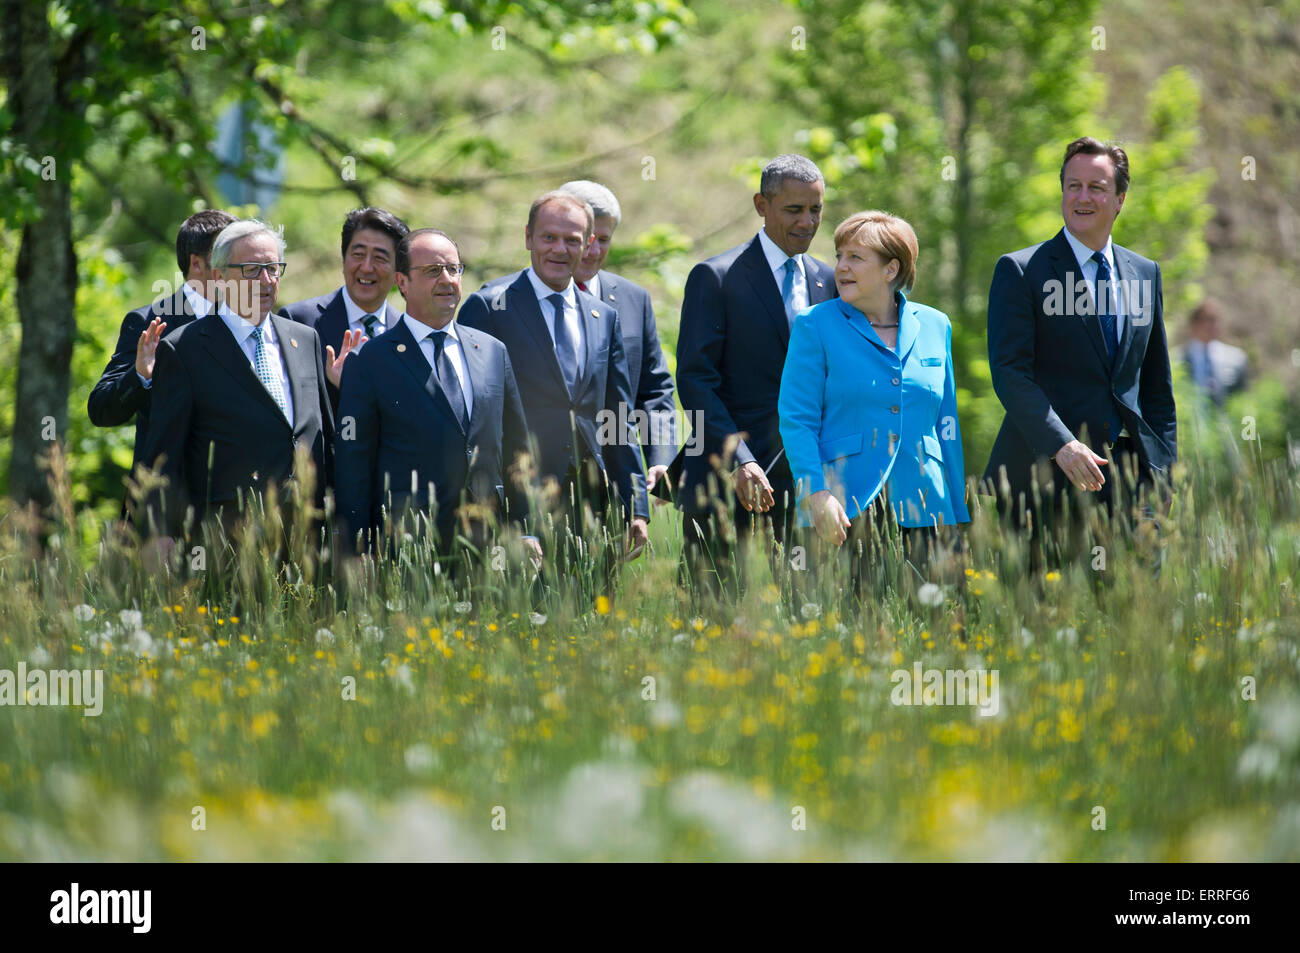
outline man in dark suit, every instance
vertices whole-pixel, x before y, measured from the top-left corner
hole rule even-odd
[[[670,473],[681,467],[677,490],[682,508],[685,570],[694,584],[737,596],[742,580],[736,568],[757,522],[772,556],[788,551],[795,520],[795,488],[779,432],[778,395],[794,314],[836,295],[832,267],[806,254],[820,224],[825,183],[815,164],[801,155],[781,155],[765,166],[753,205],[765,222],[755,239],[696,265],[687,278],[677,349],[677,385],[683,407],[695,422],[694,454],[683,450]]]
[[[274,483],[282,485],[294,477],[297,448],[308,450],[316,468],[317,502],[330,481],[333,459],[333,424],[316,332],[273,313],[279,278],[284,272],[284,240],[264,222],[241,220],[220,232],[211,251],[213,277],[219,296],[218,310],[167,335],[158,346],[154,378],[154,407],[143,462],[157,467],[168,482],[159,508],[150,506],[149,519],[154,529],[171,538],[181,534],[187,508],[192,508],[197,521],[211,515],[229,529],[238,516],[239,500]],[[331,371],[337,377],[348,354],[346,345]]]
[[[1164,483],[1176,458],[1176,422],[1158,264],[1111,242],[1111,230],[1124,202],[1130,181],[1128,159],[1123,149],[1086,136],[1069,144],[1061,170],[1063,229],[1050,241],[1003,256],[996,265],[989,296],[988,341],[993,387],[1007,411],[983,478],[985,488],[998,494],[1000,511],[1023,528],[1027,523],[1037,540],[1057,515],[1070,485],[1111,509],[1120,495],[1134,489],[1124,475],[1135,472],[1139,487]]]
[[[334,292],[285,305],[280,310],[281,314],[315,329],[320,342],[323,366],[328,367],[342,350],[345,335],[350,335],[355,350],[361,341],[374,337],[397,325],[402,311],[388,303],[387,299],[394,286],[396,247],[409,230],[404,222],[386,210],[367,207],[350,211],[343,226],[341,246],[344,284]],[[340,391],[332,382],[328,387],[332,408],[337,417]]]
[[[210,251],[217,233],[237,219],[222,210],[206,209],[191,216],[181,225],[176,242],[177,264],[184,281],[178,291],[128,313],[123,320],[116,348],[101,377],[92,390],[88,402],[88,416],[95,426],[114,427],[126,424],[134,417],[136,425],[132,467],[133,475],[147,437],[150,413],[152,380],[158,343],[166,332],[175,330],[212,311]]]
[[[337,504],[348,540],[382,531],[381,509],[396,523],[410,510],[428,512],[432,505],[440,551],[450,553],[458,529],[483,551],[486,514],[526,526],[527,496],[513,469],[527,447],[527,428],[522,404],[506,346],[488,334],[461,326],[454,318],[461,299],[461,263],[457,244],[442,231],[424,227],[408,233],[397,245],[395,266],[398,285],[406,301],[406,313],[392,328],[349,359],[344,373],[336,450]],[[525,542],[539,559],[540,548],[531,536]]]
[[[634,404],[633,408],[646,470],[647,491],[653,491],[656,483],[666,472],[678,450],[674,386],[659,339],[649,291],[625,278],[602,269],[610,250],[613,234],[621,221],[621,209],[617,199],[608,188],[588,180],[574,180],[561,186],[559,190],[585,200],[594,210],[594,227],[592,239],[575,273],[575,281],[579,289],[612,306],[618,311]]]
[[[570,500],[585,500],[598,520],[609,517],[611,505],[617,501],[627,522],[627,557],[638,556],[646,540],[648,501],[637,448],[639,440],[626,411],[633,403],[618,312],[575,287],[572,277],[590,241],[595,216],[585,201],[560,192],[548,192],[534,201],[524,233],[532,264],[507,285],[486,286],[468,297],[458,319],[462,326],[482,330],[503,341],[509,352],[527,415],[530,434],[536,442],[538,478],[557,484],[575,535],[587,532],[581,509],[568,506]]]

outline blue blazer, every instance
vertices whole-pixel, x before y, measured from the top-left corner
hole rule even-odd
[[[507,350],[496,338],[458,324],[458,333],[469,371],[473,400],[468,432],[463,431],[424,355],[404,320],[345,360],[336,447],[336,504],[349,541],[359,532],[375,532],[382,527],[381,512],[399,513],[408,506],[422,510],[437,505],[436,528],[443,543],[454,537],[457,508],[465,501],[482,504],[499,514],[508,502],[510,520],[522,524],[527,514],[527,496],[506,475],[518,455],[526,451],[526,421]],[[434,489],[434,500],[429,499],[430,483]]]
[[[862,313],[837,297],[798,314],[792,331],[779,394],[780,429],[800,500],[820,490],[829,490],[842,502],[850,519],[859,515],[887,486],[890,505],[902,527],[925,527],[970,522],[965,499],[964,459],[957,417],[950,320],[943,313],[898,294],[900,321],[896,352],[886,347]],[[811,525],[810,515],[801,507],[800,526]]]
[[[476,328],[500,340],[508,350],[526,411],[530,435],[537,440],[539,480],[553,477],[560,485],[575,462],[592,459],[615,487],[623,507],[635,516],[649,517],[645,479],[638,450],[638,435],[629,421],[623,433],[618,426],[620,405],[625,422],[633,404],[618,312],[576,288],[578,311],[584,322],[585,356],[583,373],[572,395],[568,392],[542,312],[528,276],[522,272],[510,284],[490,283],[466,298],[457,319],[462,328]]]

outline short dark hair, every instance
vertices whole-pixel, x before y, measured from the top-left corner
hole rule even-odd
[[[1129,161],[1125,150],[1120,146],[1102,142],[1094,137],[1085,136],[1076,139],[1067,146],[1060,172],[1060,181],[1063,190],[1065,167],[1072,158],[1079,154],[1108,156],[1114,165],[1115,173],[1115,185],[1117,194],[1123,194],[1128,191],[1130,180]]]
[[[191,255],[198,255],[206,262],[209,258],[214,240],[225,227],[237,221],[234,216],[220,209],[205,209],[194,214],[185,220],[177,234],[176,245],[176,253],[179,270],[183,276],[188,277]]]
[[[762,171],[760,179],[760,194],[769,199],[773,198],[781,189],[785,180],[789,179],[810,184],[824,181],[822,174],[814,162],[806,157],[796,154],[784,154],[776,157],[767,164]]]
[[[1193,326],[1203,322],[1213,320],[1222,323],[1224,318],[1225,310],[1218,300],[1212,297],[1208,297],[1190,314],[1188,323]]]
[[[407,232],[397,244],[395,262],[395,271],[409,277],[410,263],[410,251],[411,245],[415,239],[423,235],[436,235],[447,239],[456,250],[458,259],[460,258],[460,250],[458,244],[446,233],[440,229],[429,227],[424,227]]]
[[[389,235],[396,247],[409,232],[409,227],[400,219],[387,210],[369,207],[352,210],[347,216],[342,231],[341,254],[345,258],[354,235],[359,229],[370,229]]]

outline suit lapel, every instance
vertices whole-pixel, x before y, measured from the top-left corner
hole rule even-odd
[[[1139,269],[1128,250],[1117,245],[1112,245],[1116,268],[1116,278],[1120,285],[1122,301],[1121,307],[1123,318],[1122,333],[1115,361],[1114,372],[1117,377],[1134,347],[1140,328],[1149,328],[1154,312],[1154,302],[1151,295],[1146,294]],[[1137,290],[1137,302],[1133,300],[1132,290]]]
[[[818,304],[832,297],[835,290],[833,271],[806,253],[803,257],[810,305]]]
[[[1072,311],[1077,311],[1075,305],[1078,299],[1078,283],[1083,282],[1086,291],[1086,280],[1063,230],[1052,240],[1051,255],[1055,269],[1055,275],[1060,287],[1064,289],[1062,301],[1067,315]],[[1105,370],[1110,368],[1110,357],[1101,332],[1100,321],[1093,306],[1087,313],[1077,315],[1083,326],[1099,362]],[[1053,320],[1053,315],[1047,318]]]
[[[293,394],[296,431],[298,422],[308,420],[308,415],[302,405],[303,400],[318,394],[319,385],[316,375],[316,355],[305,345],[306,337],[301,330],[302,326],[276,313],[269,317],[274,323],[274,328]]]
[[[561,392],[568,395],[568,390],[555,353],[555,346],[541,311],[542,303],[538,300],[526,269],[505,292],[509,310],[519,315],[522,322],[532,337]],[[549,301],[545,306],[550,307]]]
[[[216,363],[226,369],[239,384],[288,427],[289,421],[256,375],[252,366],[222,318],[214,311],[200,321],[203,331],[204,345]],[[286,347],[285,338],[281,334],[280,341],[282,350]],[[281,326],[275,325],[278,333]]]
[[[452,409],[441,389],[436,374],[404,320],[398,322],[393,328],[376,339],[376,343],[391,348],[397,360],[411,375],[418,387],[423,390],[457,431],[464,432],[461,423]]]
[[[472,442],[484,423],[485,407],[487,403],[485,393],[487,384],[491,377],[487,359],[480,345],[477,333],[472,329],[457,325],[457,330],[463,355],[469,370],[469,386],[474,398],[470,416],[469,435]]]
[[[315,329],[319,337],[322,354],[326,345],[332,346],[337,353],[341,346],[343,335],[348,329],[347,312],[343,297],[343,292],[341,288],[328,305],[323,308],[317,321]]]
[[[595,376],[596,355],[599,343],[606,337],[606,318],[598,299],[575,288],[578,311],[584,334],[584,353],[583,370],[575,387],[574,400],[583,394]]]
[[[789,345],[789,323],[774,274],[769,267],[759,238],[755,236],[750,245],[741,255],[741,259],[745,264],[751,289],[763,306],[783,348]]]
[[[909,353],[916,341],[919,331],[920,323],[915,312],[915,306],[908,302],[905,297],[900,294],[898,298],[899,302],[899,324],[897,342],[897,354],[901,365],[906,362]]]

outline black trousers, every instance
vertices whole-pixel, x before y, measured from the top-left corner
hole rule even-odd
[[[681,572],[684,586],[697,597],[711,596],[716,599],[737,600],[747,587],[745,564],[750,546],[759,546],[773,572],[774,581],[787,595],[790,588],[789,554],[796,544],[794,487],[773,484],[774,506],[766,513],[748,512],[729,487],[721,498],[715,497],[705,511],[683,513],[683,556]]]

